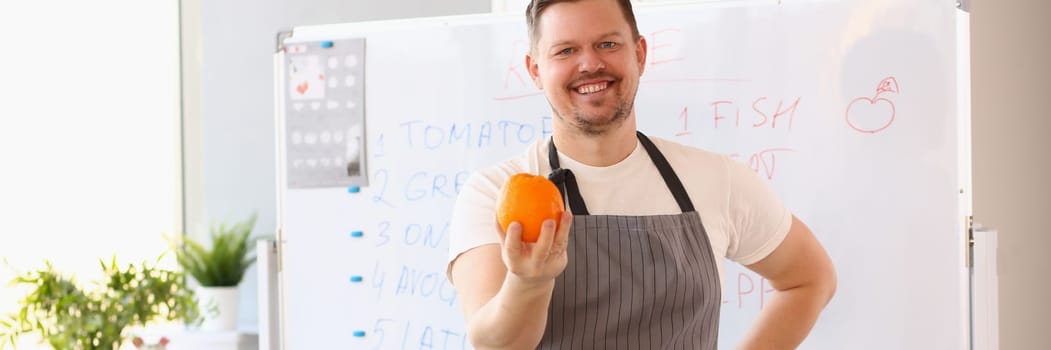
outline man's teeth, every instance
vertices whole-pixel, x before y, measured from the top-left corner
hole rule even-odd
[[[583,94],[589,94],[601,91],[608,87],[608,82],[600,82],[602,83],[589,84],[581,86],[577,88],[577,92]]]

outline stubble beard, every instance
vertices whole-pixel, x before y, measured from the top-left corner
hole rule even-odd
[[[615,96],[617,103],[609,118],[601,118],[601,116],[591,115],[586,114],[578,108],[574,108],[569,112],[571,120],[567,120],[566,116],[560,113],[552,107],[552,109],[558,118],[564,122],[569,122],[576,127],[577,131],[585,136],[602,136],[622,125],[627,119],[633,109],[634,94],[632,93],[630,97],[626,96]]]

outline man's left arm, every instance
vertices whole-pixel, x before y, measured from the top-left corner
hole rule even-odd
[[[747,267],[767,279],[775,290],[771,299],[764,306],[758,317],[738,348],[743,349],[794,349],[806,338],[822,311],[835,292],[837,282],[834,267],[827,253],[806,225],[793,216],[791,228],[779,246],[763,259]]]

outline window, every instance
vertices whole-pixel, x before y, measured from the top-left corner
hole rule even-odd
[[[0,52],[0,229],[0,254],[19,270],[42,268],[44,258],[85,285],[101,276],[98,259],[116,257],[121,264],[146,261],[153,262],[168,246],[162,235],[178,234],[181,226],[179,40],[179,5],[177,1],[96,0],[0,1],[0,33],[5,33]],[[10,268],[0,267],[0,312],[4,317],[14,310],[25,290],[8,287],[7,283],[14,275]],[[174,269],[174,258],[168,258],[161,265]]]

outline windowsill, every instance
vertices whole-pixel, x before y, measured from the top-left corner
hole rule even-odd
[[[165,325],[142,328],[128,329],[129,338],[139,336],[149,343],[156,343],[162,336],[170,339],[166,350],[241,350],[258,349],[258,331],[254,329],[247,329],[241,328],[237,330],[225,331],[209,331],[197,329],[189,329],[180,325]],[[122,350],[135,350],[130,338],[128,343],[121,347]]]

